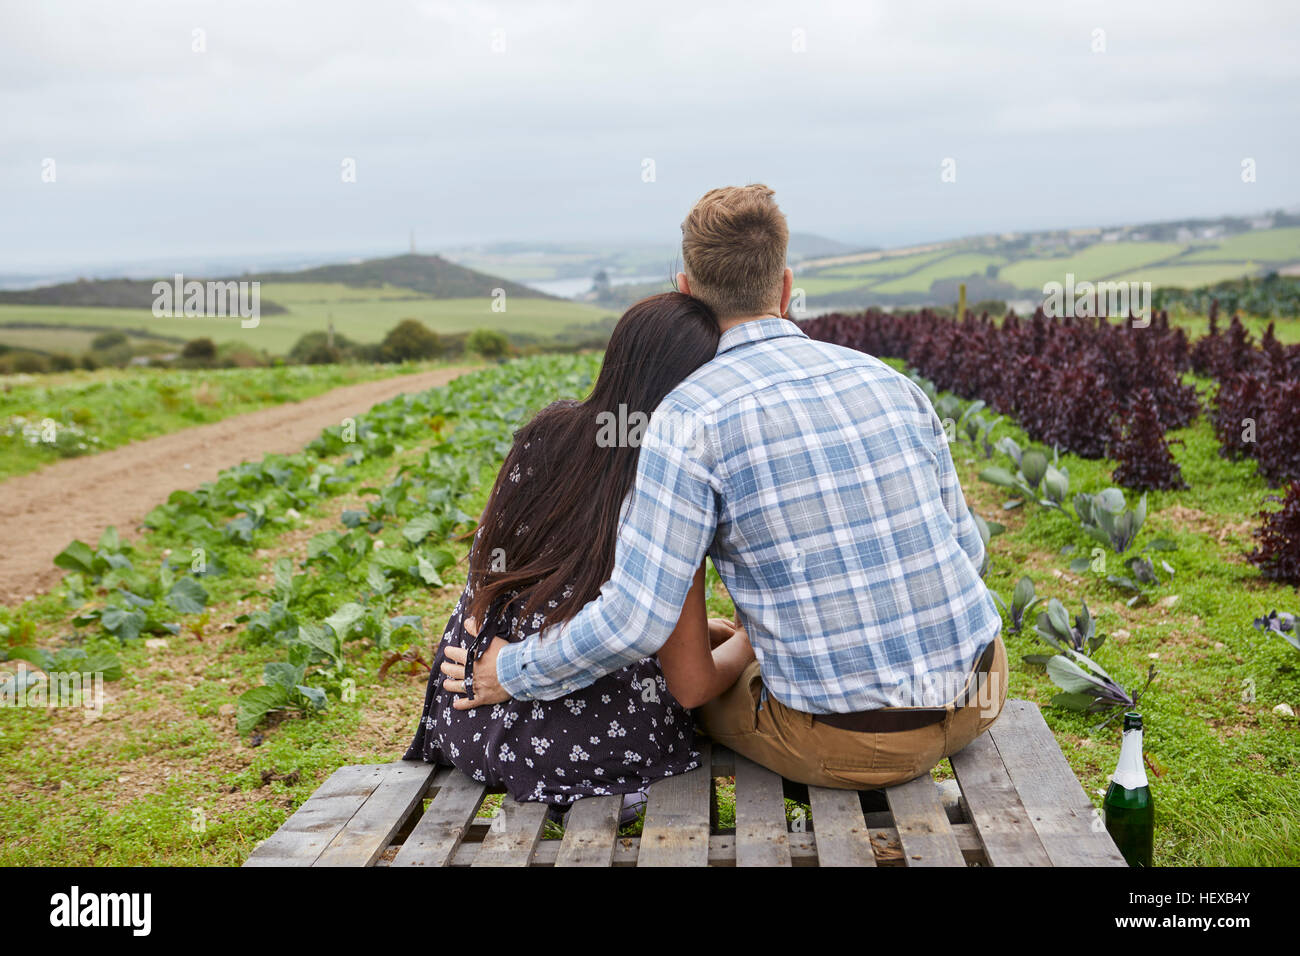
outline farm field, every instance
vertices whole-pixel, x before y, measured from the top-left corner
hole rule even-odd
[[[1122,281],[1150,282],[1153,288],[1164,286],[1174,286],[1186,288],[1194,288],[1243,275],[1243,265],[1234,263],[1190,263],[1188,264],[1158,265],[1126,272],[1114,277]],[[1257,269],[1255,262],[1245,264],[1247,272]]]
[[[1288,227],[1242,233],[1215,241],[1198,239],[1185,242],[1146,240],[1093,241],[1057,255],[1029,251],[1012,241],[982,239],[953,241],[938,250],[846,263],[834,258],[805,262],[797,268],[796,282],[812,298],[811,307],[822,308],[816,297],[835,297],[829,301],[840,307],[858,307],[874,302],[889,304],[942,304],[948,297],[946,292],[936,301],[933,284],[961,280],[998,282],[1004,296],[1037,297],[1047,282],[1064,282],[1067,274],[1074,274],[1076,281],[1106,279],[1148,281],[1154,286],[1193,288],[1228,279],[1274,271],[1300,262],[1300,229]]]
[[[1271,323],[1275,336],[1281,342],[1288,345],[1300,343],[1300,319],[1271,319],[1255,316],[1241,315],[1239,320],[1257,341],[1263,335]],[[1183,328],[1191,338],[1204,334],[1206,327],[1206,320],[1203,315],[1182,311],[1170,311],[1170,324]]]
[[[796,288],[803,289],[806,295],[811,296],[825,295],[863,288],[864,284],[862,278],[848,277],[833,277],[817,275],[808,277],[804,277],[797,274],[793,282]]]
[[[256,328],[242,328],[239,318],[157,318],[147,309],[14,305],[0,304],[0,343],[7,343],[8,325],[27,322],[75,329],[79,326],[149,332],[184,340],[206,335],[219,343],[234,341],[275,354],[285,354],[304,333],[326,330],[332,320],[336,331],[357,342],[376,343],[403,318],[416,318],[438,333],[468,332],[481,327],[496,328],[508,334],[549,335],[575,324],[584,325],[597,322],[609,312],[581,303],[545,298],[507,298],[505,312],[493,312],[491,298],[434,299],[400,287],[359,288],[327,283],[266,282],[261,287],[262,298],[286,307],[287,313],[263,314]]]
[[[333,426],[302,453],[232,467],[209,488],[174,494],[148,517],[149,531],[128,547],[112,535],[66,555],[64,584],[48,594],[0,612],[0,642],[12,659],[78,647],[93,657],[116,656],[122,676],[109,682],[102,716],[62,709],[6,708],[0,714],[0,864],[43,864],[73,859],[94,864],[237,864],[339,765],[392,760],[405,748],[418,717],[431,649],[464,583],[465,539],[517,424],[553,399],[584,396],[599,367],[599,356],[547,356],[482,369],[439,389],[382,403],[360,419],[354,444]],[[1139,686],[1153,663],[1161,674],[1142,699],[1151,778],[1157,802],[1156,862],[1161,865],[1300,864],[1300,799],[1293,782],[1300,751],[1295,719],[1274,713],[1278,703],[1300,708],[1300,655],[1281,637],[1250,625],[1271,609],[1298,611],[1296,589],[1265,580],[1245,558],[1268,485],[1252,461],[1223,459],[1215,433],[1203,413],[1170,434],[1188,489],[1150,492],[1140,542],[1169,538],[1177,549],[1162,554],[1175,572],[1146,601],[1132,605],[1101,574],[1072,570],[1063,547],[1089,548],[1067,513],[1031,504],[1004,511],[1007,491],[979,478],[982,470],[1005,461],[958,439],[953,451],[968,501],[978,514],[1006,528],[991,541],[987,583],[1007,600],[1021,576],[1077,614],[1084,599],[1107,642],[1098,656],[1125,687]],[[1051,650],[1028,628],[1010,631],[1011,695],[1037,701],[1085,789],[1097,803],[1118,755],[1118,728],[1094,729],[1099,718],[1051,705],[1059,688],[1024,656]],[[1063,454],[1072,492],[1109,488],[1115,461]],[[1039,448],[1017,424],[1004,417],[986,436]],[[196,546],[212,558],[203,574],[186,573]],[[714,590],[710,613],[729,613],[724,595]],[[968,402],[936,394],[945,411]],[[1184,375],[1205,396],[1210,379]],[[125,589],[150,603],[123,602]]]
[[[829,276],[859,277],[896,276],[913,271],[926,264],[951,254],[949,250],[940,250],[909,255],[885,257],[865,262],[829,267],[819,270],[819,274]]]
[[[1130,271],[1178,255],[1183,247],[1175,243],[1159,242],[1117,242],[1095,244],[1078,253],[1058,258],[1036,258],[1019,261],[999,270],[998,277],[1020,288],[1041,288],[1045,283],[1053,281],[1063,282],[1066,273],[1072,273],[1079,279],[1093,279],[1109,277],[1123,271]]]
[[[1300,228],[1291,227],[1242,234],[1231,236],[1200,248],[1188,255],[1188,260],[1203,261],[1215,261],[1255,259],[1275,262],[1300,259]]]
[[[91,350],[93,340],[100,332],[96,330],[62,326],[45,326],[33,328],[25,328],[14,326],[0,326],[0,345],[14,349],[31,350],[44,353],[82,354]],[[127,334],[127,341],[134,351],[152,347],[160,351],[177,351],[182,344],[152,335]]]
[[[203,370],[172,370],[156,368],[114,369],[11,377],[0,392],[0,479],[32,471],[57,460],[90,454],[243,413],[312,397],[341,386],[419,372],[446,364],[427,362],[403,364],[292,366]]]
[[[877,291],[888,293],[921,292],[928,291],[933,281],[950,276],[981,275],[991,266],[999,266],[1005,262],[1003,258],[979,253],[960,253],[923,266],[914,272],[898,278],[881,282],[872,287]]]

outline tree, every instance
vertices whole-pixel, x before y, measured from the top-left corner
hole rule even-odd
[[[214,361],[217,355],[217,347],[211,338],[201,337],[189,341],[185,344],[181,352],[181,358],[194,363],[210,363]]]
[[[428,359],[438,357],[443,351],[442,343],[438,335],[416,319],[404,319],[388,333],[381,344],[380,354],[383,361],[394,362]]]
[[[287,354],[290,364],[306,364],[311,365],[340,363],[355,346],[343,335],[335,334],[334,343],[330,344],[327,332],[321,331],[313,331],[302,335]]]
[[[24,350],[11,352],[4,356],[4,362],[0,369],[9,373],[18,373],[37,374],[49,372],[49,363],[45,355],[34,352]]]
[[[505,335],[499,331],[487,329],[478,329],[471,333],[466,342],[466,348],[470,351],[477,353],[484,358],[490,359],[501,358],[509,352],[509,343]]]

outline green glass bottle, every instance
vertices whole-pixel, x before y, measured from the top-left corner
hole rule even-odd
[[[1144,767],[1142,748],[1142,716],[1135,712],[1127,712],[1124,717],[1122,747],[1118,765],[1104,799],[1103,804],[1106,828],[1130,867],[1148,867],[1152,865],[1154,833],[1154,803]]]

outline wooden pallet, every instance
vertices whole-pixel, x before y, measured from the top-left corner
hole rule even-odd
[[[700,740],[708,767],[652,784],[641,836],[618,836],[621,796],[579,800],[568,813],[562,838],[545,839],[546,805],[504,799],[495,818],[476,816],[489,789],[450,769],[406,761],[339,768],[245,863],[249,866],[998,866],[1124,866],[1124,861],[1057,745],[1035,704],[1009,699],[996,725],[949,761],[961,792],[959,807],[946,812],[930,775],[883,791],[850,791],[792,785],[729,749]],[[724,832],[716,827],[715,784],[735,777],[735,828]],[[807,792],[810,818],[787,823],[784,800],[787,785]]]

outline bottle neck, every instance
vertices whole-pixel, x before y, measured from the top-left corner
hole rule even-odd
[[[1126,789],[1137,789],[1148,785],[1142,754],[1142,730],[1128,730],[1123,733],[1121,752],[1117,768],[1111,779],[1115,783]]]

